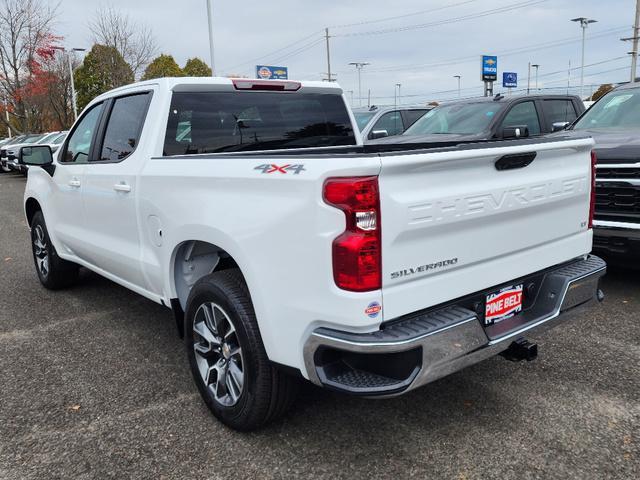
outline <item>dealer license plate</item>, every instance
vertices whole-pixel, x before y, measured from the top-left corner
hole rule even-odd
[[[491,325],[499,322],[518,314],[522,309],[523,285],[518,285],[506,287],[497,292],[492,293],[486,296],[485,317],[484,321],[485,325]]]

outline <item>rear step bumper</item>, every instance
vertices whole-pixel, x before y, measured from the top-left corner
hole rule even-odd
[[[384,396],[402,393],[428,383],[507,350],[513,342],[527,335],[550,328],[578,314],[586,307],[598,299],[598,282],[606,271],[606,262],[595,256],[590,256],[535,275],[541,281],[532,306],[517,316],[486,329],[481,325],[480,314],[462,305],[454,303],[438,309],[415,313],[378,331],[364,334],[344,332],[326,328],[320,328],[312,332],[304,346],[305,366],[310,380],[318,385],[356,395]]]

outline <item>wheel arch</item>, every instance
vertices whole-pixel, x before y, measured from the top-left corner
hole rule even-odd
[[[171,293],[176,296],[170,300],[176,319],[178,330],[182,337],[184,328],[183,323],[187,300],[192,287],[199,279],[216,271],[237,268],[246,280],[242,269],[234,256],[222,247],[207,241],[191,239],[182,241],[174,247],[170,260],[171,266],[170,271]]]
[[[38,211],[42,211],[42,208],[38,200],[33,197],[28,197],[25,202],[25,214],[28,226],[31,227],[33,219],[35,215]]]

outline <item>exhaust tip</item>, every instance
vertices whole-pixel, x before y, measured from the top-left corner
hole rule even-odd
[[[603,302],[605,298],[605,295],[602,289],[598,288],[597,291],[597,298],[598,302]]]

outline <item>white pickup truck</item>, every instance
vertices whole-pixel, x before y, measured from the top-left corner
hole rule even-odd
[[[31,166],[24,203],[38,276],[45,287],[56,290],[76,282],[79,267],[87,268],[173,310],[185,343],[194,379],[206,404],[221,421],[239,430],[255,429],[284,413],[293,400],[299,377],[335,391],[378,397],[400,394],[501,352],[510,359],[533,359],[537,348],[523,336],[574,314],[600,296],[598,281],[605,271],[605,262],[591,255],[594,161],[591,138],[563,138],[460,144],[364,146],[340,87],[332,83],[209,78],[177,78],[143,82],[104,93],[87,106],[53,160],[48,146],[22,148],[21,161]]]

